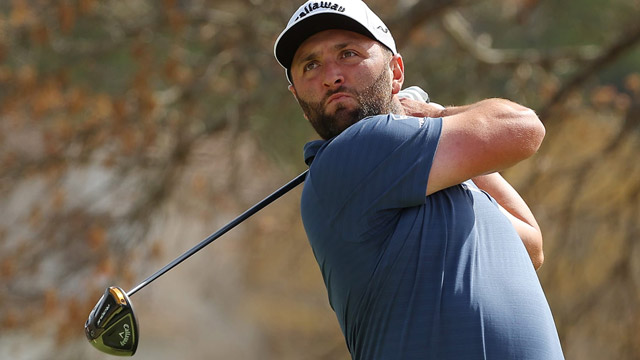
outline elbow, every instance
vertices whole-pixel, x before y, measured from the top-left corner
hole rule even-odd
[[[546,134],[546,130],[543,124],[533,110],[527,109],[525,112],[522,131],[523,131],[522,137],[524,154],[523,155],[527,157],[533,156],[539,149]]]
[[[540,269],[544,262],[544,254],[542,250],[539,253],[534,256],[531,257],[532,265],[533,263],[534,268],[536,271]]]
[[[488,112],[485,118],[477,118],[486,120],[483,124],[489,139],[488,143],[495,144],[495,139],[503,145],[499,150],[506,156],[510,157],[510,162],[509,166],[533,156],[539,150],[546,133],[546,129],[534,110],[506,100],[499,100],[490,104],[495,105],[495,112]]]
[[[544,258],[543,243],[542,235],[538,227],[533,239],[530,240],[532,245],[529,252],[530,258],[534,267],[536,271],[540,269],[544,262],[545,256]]]
[[[516,225],[516,229],[525,247],[531,261],[536,271],[544,264],[543,240],[541,232],[537,224],[532,225],[520,223]]]

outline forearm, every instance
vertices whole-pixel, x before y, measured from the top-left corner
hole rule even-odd
[[[541,266],[544,260],[543,247],[543,241],[540,228],[533,214],[525,202],[513,187],[498,173],[493,173],[487,175],[479,176],[472,179],[477,186],[491,195],[498,203],[502,208],[504,213],[513,225],[521,239],[527,251],[536,270]]]
[[[435,118],[442,117],[452,130],[453,138],[463,141],[455,145],[454,149],[448,149],[461,154],[467,151],[475,154],[471,164],[480,169],[486,168],[479,173],[484,174],[503,170],[535,154],[539,148],[545,135],[545,128],[533,110],[505,99],[491,98],[470,105],[447,107],[426,103],[415,102],[405,99],[400,99],[406,115]]]
[[[438,117],[444,117],[462,114],[467,112],[474,115],[480,114],[485,116],[504,119],[506,113],[510,116],[516,115],[520,113],[532,113],[531,109],[505,99],[496,98],[486,99],[469,105],[455,106],[450,106],[444,107],[438,104],[422,102],[400,97],[399,101],[406,115],[412,116],[429,117],[435,118]]]

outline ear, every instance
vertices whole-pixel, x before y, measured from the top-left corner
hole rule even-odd
[[[299,103],[299,102],[296,90],[294,86],[289,84],[288,89],[292,94],[297,102]],[[308,118],[306,114],[304,114],[305,119],[308,120]]]
[[[404,80],[404,66],[402,58],[400,54],[395,54],[392,58],[390,62],[390,68],[392,72],[392,94],[394,95],[398,93],[402,88]]]
[[[288,87],[288,89],[293,95],[296,100],[297,101],[298,101],[297,94],[296,90],[294,86],[290,84]]]

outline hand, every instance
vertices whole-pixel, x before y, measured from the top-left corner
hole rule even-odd
[[[437,103],[426,103],[422,101],[418,101],[407,98],[401,98],[399,99],[404,111],[406,116],[423,117],[430,117],[434,118],[443,117],[445,108]]]

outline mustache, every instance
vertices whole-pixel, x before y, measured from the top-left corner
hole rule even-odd
[[[327,91],[323,99],[323,103],[327,103],[325,102],[333,95],[337,93],[347,93],[357,97],[357,94],[349,88],[348,88],[343,85],[342,84],[339,88],[332,90]]]

